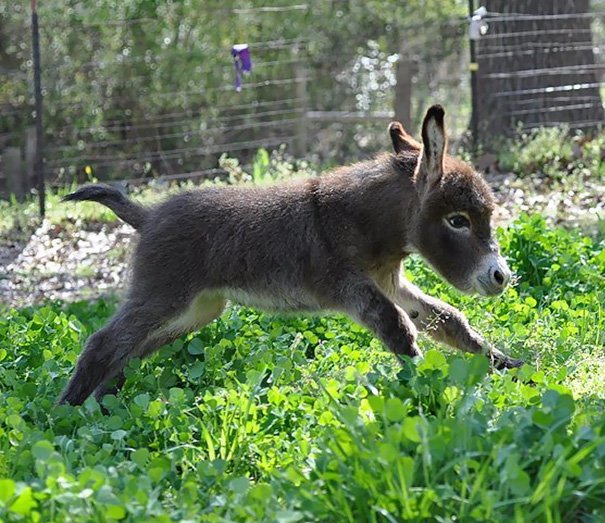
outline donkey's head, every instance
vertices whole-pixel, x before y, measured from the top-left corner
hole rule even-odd
[[[417,154],[418,160],[413,180],[417,194],[417,207],[413,216],[408,241],[448,281],[464,292],[477,292],[484,295],[494,295],[502,292],[511,278],[511,273],[506,262],[501,255],[491,227],[491,218],[494,207],[493,194],[483,178],[467,164],[445,153],[447,141],[444,126],[444,109],[436,104],[427,111],[422,128],[422,144],[411,138],[397,121],[388,127],[396,154],[408,155],[412,152]]]

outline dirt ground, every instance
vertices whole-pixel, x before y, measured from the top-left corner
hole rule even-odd
[[[123,289],[127,274],[127,263],[134,231],[131,227],[120,222],[108,224],[86,223],[77,226],[73,224],[53,224],[45,220],[34,232],[27,242],[12,242],[0,240],[0,304],[16,307],[20,307],[57,299],[72,301],[113,294]],[[506,225],[520,213],[542,213],[553,225],[580,226],[588,230],[605,217],[605,185],[597,182],[583,182],[582,187],[556,186],[539,179],[518,180],[511,174],[494,174],[487,178],[494,190],[499,206],[494,219],[497,225]]]

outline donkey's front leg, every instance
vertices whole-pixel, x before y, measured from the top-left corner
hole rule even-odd
[[[464,314],[457,309],[442,301],[424,294],[419,288],[412,284],[400,273],[391,274],[391,281],[385,282],[386,292],[399,306],[405,310],[418,329],[425,332],[435,339],[458,349],[468,352],[486,354],[496,368],[514,368],[522,365],[524,361],[511,358],[489,344],[469,324]]]
[[[326,279],[318,297],[325,307],[339,310],[346,313],[376,334],[394,354],[412,357],[422,355],[416,343],[417,333],[416,328],[404,310],[391,301],[371,279],[361,274],[350,273],[345,276],[341,275],[337,278]]]

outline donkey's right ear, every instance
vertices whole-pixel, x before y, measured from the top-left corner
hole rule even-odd
[[[421,163],[421,170],[425,178],[424,183],[428,188],[439,182],[443,174],[443,162],[447,144],[447,139],[444,126],[444,109],[439,105],[433,105],[428,110],[424,119],[422,128],[423,152]]]
[[[421,148],[421,144],[405,131],[401,123],[397,121],[389,123],[388,131],[391,138],[394,150],[396,154],[406,151],[419,151]]]

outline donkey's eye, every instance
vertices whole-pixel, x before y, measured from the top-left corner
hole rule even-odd
[[[458,214],[447,217],[447,222],[452,228],[457,229],[470,228],[470,222],[468,218],[464,215],[460,214]]]

